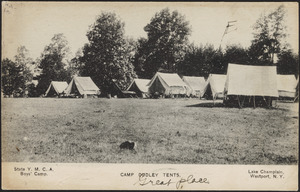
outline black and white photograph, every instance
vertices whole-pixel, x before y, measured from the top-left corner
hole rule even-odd
[[[299,11],[297,2],[98,2],[70,1],[66,2],[50,1],[46,2],[2,1],[1,84],[1,143],[2,189],[142,189],[245,190],[298,190],[299,137]],[[236,174],[237,180],[229,185],[230,173]]]

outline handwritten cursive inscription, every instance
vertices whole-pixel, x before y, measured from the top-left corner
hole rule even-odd
[[[177,189],[181,188],[180,189],[182,188],[184,183],[189,184],[198,183],[202,183],[209,184],[209,182],[207,178],[197,178],[199,179],[194,178],[194,176],[193,175],[189,175],[187,178],[187,179],[182,178],[176,183],[176,187]]]
[[[176,183],[171,181],[173,180],[170,179],[166,181],[162,180],[153,180],[149,179],[146,177],[139,177],[139,181],[134,184],[138,184],[137,183],[141,186],[144,186],[150,184],[153,186],[158,185],[164,185],[168,186],[172,183]]]
[[[206,178],[194,178],[194,176],[193,175],[189,175],[189,176],[185,178],[181,177],[179,180],[174,178],[166,179],[168,180],[156,179],[150,179],[147,177],[139,177],[139,179],[134,185],[139,184],[137,185],[144,186],[148,185],[155,186],[169,186],[172,184],[176,184],[176,189],[182,189],[184,184],[209,184],[209,180]]]

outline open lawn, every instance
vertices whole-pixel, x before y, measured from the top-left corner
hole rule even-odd
[[[15,162],[56,162],[61,163],[66,162],[87,163],[91,162],[110,163],[157,163],[198,164],[298,164],[298,103],[281,102],[276,109],[254,108],[224,108],[220,102],[214,108],[211,101],[192,99],[107,99],[103,98],[85,99],[33,98],[3,98],[1,115],[2,133],[2,161]],[[118,145],[127,140],[138,142],[136,152],[128,150],[120,150]]]

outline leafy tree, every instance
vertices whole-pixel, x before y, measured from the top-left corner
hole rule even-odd
[[[50,85],[51,81],[70,81],[70,75],[67,71],[66,69],[67,63],[68,62],[66,57],[69,53],[69,51],[68,42],[63,34],[55,34],[53,38],[51,39],[51,43],[45,47],[44,51],[41,56],[41,58],[39,64],[39,68],[41,69],[41,73],[38,77],[37,93],[40,95],[44,94],[49,85]]]
[[[124,23],[117,17],[115,13],[104,13],[100,14],[93,25],[91,25],[87,35],[89,43],[84,45],[83,51],[83,55],[79,61],[85,64],[82,68],[81,74],[89,76],[93,79],[103,94],[110,93],[111,84],[115,79],[118,86],[125,89],[132,80],[136,76],[132,62],[133,56],[131,43],[125,39],[124,34]]]
[[[204,63],[203,46],[198,47],[193,44],[190,44],[186,50],[185,56],[183,60],[179,63],[178,68],[178,73],[182,75],[201,76],[201,69],[205,68],[203,67]]]
[[[247,64],[250,64],[250,58],[248,54],[248,49],[244,48],[240,45],[229,45],[228,47],[227,45],[224,55],[224,62],[227,63]]]
[[[206,45],[205,46],[201,45],[198,47],[192,44],[193,45],[190,45],[186,51],[186,53],[183,61],[179,63],[179,73],[183,75],[203,76],[207,78],[210,73],[226,73],[226,67],[227,63],[224,60],[224,55],[220,49],[215,49],[212,44],[211,46],[210,44]]]
[[[136,49],[134,57],[133,63],[137,76],[141,77],[142,78],[147,78],[146,72],[145,70],[146,58],[147,60],[146,54],[148,50],[147,43],[147,39],[142,37],[143,38],[138,39],[137,43],[136,44]],[[148,78],[150,78],[149,76]]]
[[[205,52],[208,52],[209,53],[205,55],[208,55],[208,62],[211,67],[210,73],[222,74],[226,74],[227,66],[229,64],[224,61],[224,55],[221,49],[214,49],[214,47],[212,46]]]
[[[33,74],[36,67],[35,63],[33,62],[32,58],[29,57],[29,52],[26,48],[25,46],[20,46],[17,50],[17,54],[15,57],[15,61],[16,65],[20,68],[20,76],[22,76],[23,81],[21,86],[20,84],[22,95],[25,96],[28,86],[31,82],[33,79]]]
[[[286,12],[283,5],[281,5],[275,10],[266,15],[267,14],[262,14],[256,22],[252,28],[256,31],[252,34],[254,34],[254,41],[253,39],[249,51],[250,59],[253,64],[264,65],[273,65],[275,55],[279,53],[281,49],[282,43],[286,36],[286,30],[285,32],[286,27],[284,23],[285,14]]]
[[[207,63],[208,59],[204,53],[207,48],[207,46],[203,47],[205,46],[201,45],[198,47],[193,44],[190,44],[186,50],[185,56],[183,60],[178,65],[178,73],[182,75],[195,76],[208,76],[209,73],[211,69],[209,64]]]
[[[159,69],[163,69],[167,71],[173,72],[177,72],[178,67],[178,63],[182,61],[184,57],[184,49],[187,47],[188,37],[190,34],[191,30],[189,26],[189,22],[186,21],[184,16],[180,15],[178,11],[174,11],[171,13],[169,9],[165,8],[159,12],[151,19],[150,23],[145,26],[144,29],[147,33],[147,42],[142,39],[140,41],[140,50],[138,51],[138,55],[136,55],[136,60],[142,62],[143,77],[151,78]]]
[[[294,74],[295,76],[299,76],[299,55],[294,54],[290,49],[289,50],[285,50],[281,52],[278,56],[277,71],[278,74]]]
[[[75,57],[71,59],[68,69],[68,70],[71,75],[72,76],[77,75],[81,75],[81,73],[83,69],[84,63],[81,62],[81,58],[83,55],[83,51],[81,47],[80,50],[79,48],[75,54]]]
[[[2,60],[1,64],[2,78],[1,77],[2,83],[1,81],[2,85],[1,88],[3,93],[6,95],[11,95],[18,96],[23,93],[22,92],[22,91],[24,80],[22,75],[20,75],[22,71],[21,72],[21,67],[19,66],[14,62],[9,59],[5,58],[7,59]]]
[[[34,83],[30,83],[30,85],[29,83],[27,87],[28,93],[28,97],[37,97],[38,95],[36,87]]]

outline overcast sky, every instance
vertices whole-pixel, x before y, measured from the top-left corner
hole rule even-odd
[[[2,2],[2,58],[7,57],[12,59],[15,54],[19,46],[24,45],[30,52],[30,56],[34,59],[40,56],[45,46],[49,44],[54,34],[63,33],[69,42],[73,56],[79,48],[83,47],[84,43],[88,42],[86,33],[90,25],[94,23],[97,15],[104,11],[115,12],[125,23],[125,35],[136,39],[147,36],[143,29],[150,21],[153,16],[163,8],[169,7],[171,11],[177,10],[189,21],[192,31],[189,41],[198,45],[210,43],[217,47],[220,45],[221,39],[228,21],[237,20],[236,24],[237,30],[232,32],[225,36],[221,47],[224,47],[228,44],[240,44],[246,48],[250,45],[252,37],[252,27],[255,22],[263,12],[268,12],[275,9],[282,4],[284,4],[287,11],[286,19],[287,31],[289,35],[287,41],[291,46],[294,52],[298,52],[298,6],[296,2],[292,3],[241,3],[236,2],[228,3],[224,3],[218,2],[214,3],[196,2],[177,3],[137,2],[112,2],[108,3],[100,2]]]

